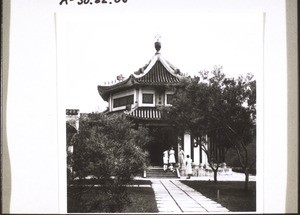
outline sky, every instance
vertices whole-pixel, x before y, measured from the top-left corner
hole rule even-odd
[[[64,97],[64,107],[78,109],[82,112],[104,111],[108,104],[98,95],[97,86],[115,80],[118,75],[128,76],[150,61],[155,53],[154,43],[156,35],[160,36],[162,47],[160,52],[161,56],[183,72],[192,76],[197,75],[199,71],[205,69],[210,70],[216,65],[221,65],[225,74],[230,77],[235,77],[249,73],[256,75],[262,72],[263,36],[263,14],[255,13],[187,13],[182,10],[182,12],[170,13],[140,13],[136,12],[125,15],[121,13],[66,13],[57,15],[57,24],[58,78],[59,84],[58,93]]]

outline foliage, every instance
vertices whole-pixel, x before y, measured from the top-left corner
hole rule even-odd
[[[244,171],[242,167],[241,166],[239,158],[237,153],[235,149],[234,148],[230,148],[226,153],[226,164],[231,167],[233,171],[238,172],[244,173]],[[251,174],[256,174],[256,145],[255,141],[254,141],[247,145],[246,146],[248,154],[249,172]]]
[[[181,132],[188,131],[200,139],[200,146],[206,152],[209,164],[214,172],[216,182],[218,167],[222,161],[219,157],[215,155],[209,150],[209,146],[212,146],[212,142],[203,137],[207,135],[213,142],[214,146],[222,147],[227,149],[231,147],[235,149],[245,173],[249,167],[246,145],[255,139],[256,103],[256,82],[251,74],[247,74],[246,77],[241,76],[237,78],[228,78],[222,71],[222,67],[216,67],[211,71],[201,71],[198,76],[192,78],[188,78],[183,81],[183,87],[178,89],[175,94],[172,107],[168,107],[163,109],[164,114],[166,118],[177,125]]]
[[[71,141],[73,137],[77,131],[68,121],[66,124],[66,134],[67,148],[66,147],[67,154],[67,179],[69,184],[72,179],[73,181],[74,176],[72,170],[73,163],[72,156],[72,152],[69,150],[72,146],[73,148],[72,143]]]
[[[80,199],[73,198],[73,194],[78,192],[78,187],[68,187],[68,213],[76,213],[80,212],[87,213],[99,213],[103,212],[103,206],[99,206],[102,202],[104,205],[107,199],[107,196],[101,187],[94,187],[87,192],[84,193],[82,198]],[[158,211],[156,204],[154,192],[151,187],[131,187],[128,191],[129,201],[130,199],[131,204],[127,204],[121,211],[123,213],[154,213]],[[89,204],[89,202],[94,202],[96,198],[99,203],[99,205]]]
[[[141,174],[145,167],[147,158],[147,153],[144,149],[149,141],[148,132],[145,128],[133,129],[132,123],[121,115],[109,115],[92,113],[80,121],[80,127],[78,133],[74,136],[72,140],[74,147],[74,152],[72,156],[73,160],[73,169],[77,178],[82,182],[88,176],[100,179],[104,182],[103,188],[108,200],[104,202],[100,201],[96,198],[89,203],[90,207],[102,207],[105,212],[114,212],[121,211],[124,206],[128,201],[126,185],[131,182],[134,175]],[[84,185],[82,191],[77,195],[82,196],[84,192]]]

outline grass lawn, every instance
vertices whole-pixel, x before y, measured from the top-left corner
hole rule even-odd
[[[130,201],[131,203],[126,205],[124,209],[119,212],[124,213],[145,213],[158,212],[155,199],[154,193],[151,187],[129,187],[128,190]],[[94,187],[87,192],[83,193],[81,200],[74,198],[74,193],[78,192],[78,187],[74,186],[75,187],[68,187],[68,212],[72,213],[81,212],[85,213],[90,212],[105,212],[101,208],[97,207],[89,207],[89,202],[96,199],[99,201],[105,202],[106,197],[103,192],[101,187]],[[136,184],[145,184],[145,181]]]
[[[256,182],[249,182],[249,191],[247,192],[243,191],[244,186],[244,182],[220,181],[216,184],[212,181],[180,181],[183,183],[202,193],[205,196],[219,203],[231,211],[256,211]],[[220,197],[218,201],[217,197],[217,190],[219,190],[219,195]]]
[[[151,187],[147,188],[143,188],[133,187],[135,188],[130,188],[130,192],[132,203],[132,204],[127,206],[122,212],[127,213],[142,213],[149,212],[147,213],[154,212],[158,212],[158,211],[153,190]]]

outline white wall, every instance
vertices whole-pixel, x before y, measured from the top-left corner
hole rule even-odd
[[[156,92],[154,88],[148,87],[141,87],[139,91],[139,98],[138,105],[141,107],[155,107],[156,103],[155,104],[156,98]],[[151,104],[145,104],[141,101],[143,101],[142,97],[143,99],[143,93],[146,93],[153,94],[153,103]]]
[[[132,95],[134,96],[133,101],[132,107],[133,106],[135,101],[136,101],[136,97],[135,90],[133,89],[129,89],[131,90],[126,90],[121,92],[112,94],[111,97],[111,108],[109,108],[113,111],[123,110],[127,107],[125,106],[127,105],[118,107],[113,107],[113,100],[117,98],[120,98],[126,96]]]

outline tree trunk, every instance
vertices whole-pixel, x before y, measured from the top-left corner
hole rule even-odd
[[[214,183],[217,183],[217,177],[218,169],[214,170],[213,169],[214,175]]]
[[[248,191],[249,187],[248,185],[249,185],[248,181],[249,183],[249,170],[247,167],[244,172],[245,174],[245,179],[244,190],[247,191]]]

